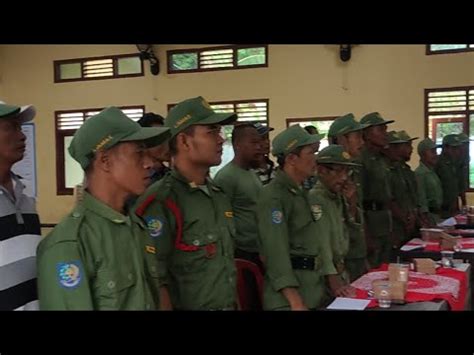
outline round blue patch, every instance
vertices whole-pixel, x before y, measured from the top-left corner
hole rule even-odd
[[[271,215],[273,225],[274,224],[279,224],[281,223],[283,218],[283,214],[282,211],[275,209],[273,209]]]
[[[163,231],[163,227],[164,225],[161,219],[150,217],[146,219],[146,221],[150,236],[155,238],[161,235]]]
[[[58,280],[60,285],[66,288],[76,288],[80,283],[82,279],[81,268],[81,262],[78,260],[75,261],[59,263],[57,265]]]

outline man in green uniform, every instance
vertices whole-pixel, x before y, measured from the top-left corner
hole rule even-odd
[[[256,174],[249,170],[249,169],[258,165],[262,155],[260,145],[261,138],[256,128],[251,124],[242,124],[235,127],[232,134],[232,142],[235,155],[234,159],[221,169],[216,175],[214,179],[215,183],[222,189],[229,198],[232,205],[237,233],[235,241],[236,245],[235,257],[242,258],[251,261],[257,264],[262,264],[259,257],[258,240],[258,229],[256,223],[255,208],[261,189],[263,186]]]
[[[332,263],[328,260],[323,260],[324,255],[321,250],[323,242],[321,232],[329,233],[318,229],[317,222],[321,216],[321,211],[316,209],[312,210],[307,197],[307,190],[302,188],[302,184],[313,172],[316,164],[314,155],[319,138],[315,135],[311,135],[297,124],[288,128],[276,136],[272,143],[272,154],[278,158],[279,169],[274,180],[262,189],[257,206],[257,216],[259,233],[266,270],[264,288],[264,308],[268,310],[299,310],[316,309],[324,305],[326,294],[326,289],[324,276]]]
[[[303,182],[303,188],[308,190],[308,191],[316,184],[317,180],[317,173],[315,170],[312,175],[307,179]],[[316,135],[318,136],[320,140],[324,138],[325,134],[319,134],[319,133],[318,129],[314,126],[312,125],[308,125],[310,126],[305,126],[304,129],[311,135]],[[320,143],[316,143],[316,152],[318,152],[319,151]]]
[[[364,228],[363,208],[362,204],[363,200],[363,195],[361,183],[361,166],[351,166],[350,171],[350,176],[347,180],[344,187],[343,192],[349,210],[354,217],[345,220],[349,231],[349,239],[350,243],[348,252],[345,261],[345,266],[349,274],[351,282],[368,272],[367,249],[367,245],[365,237]],[[340,145],[345,149],[357,163],[364,143],[362,135],[362,130],[368,126],[356,122],[353,114],[349,113],[336,119],[331,125],[328,132],[328,137],[331,143]]]
[[[125,210],[125,202],[130,196],[142,194],[148,185],[152,161],[147,154],[146,148],[160,144],[169,137],[169,128],[142,128],[116,107],[109,107],[87,120],[76,132],[69,148],[69,152],[85,171],[88,183],[82,202],[64,219],[54,229],[38,246],[38,281],[40,310],[157,310],[159,305],[159,290],[156,249],[141,220],[133,214]]]
[[[441,182],[438,176],[434,171],[438,158],[436,150],[437,146],[430,138],[426,138],[419,143],[417,149],[420,159],[419,165],[415,171],[417,182],[420,212],[429,227],[434,227],[440,220],[440,215],[443,198],[443,194]]]
[[[233,113],[215,113],[206,101],[200,96],[180,102],[172,109],[165,120],[165,125],[171,129],[172,138],[169,143],[170,151],[174,164],[171,172],[161,180],[149,187],[145,194],[138,200],[136,211],[148,225],[150,235],[155,238],[159,263],[161,295],[168,307],[180,310],[230,310],[236,308],[236,272],[234,264],[234,239],[236,235],[231,204],[224,192],[208,176],[209,168],[220,164],[224,140],[220,133],[222,124],[231,124],[238,117]]]
[[[404,131],[391,131],[388,135],[389,144],[386,153],[389,161],[390,169],[390,182],[392,194],[391,208],[393,219],[393,224],[392,243],[393,247],[398,248],[413,237],[417,226],[420,226],[418,215],[418,196],[416,179],[414,173],[406,162],[410,160],[413,149],[411,142],[419,137],[412,138]]]
[[[467,204],[466,197],[466,192],[469,188],[469,165],[470,161],[469,150],[470,140],[467,134],[461,133],[458,135],[462,144],[460,150],[461,150],[460,155],[461,155],[457,165],[458,172],[457,176],[459,177],[459,192],[460,190],[459,196],[461,199],[461,205],[464,210]]]
[[[345,267],[345,261],[350,247],[348,223],[353,224],[358,214],[357,210],[350,210],[342,193],[349,178],[350,168],[357,166],[353,161],[349,153],[340,145],[329,145],[317,154],[318,181],[313,189],[309,193],[309,201],[313,210],[322,211],[319,219],[316,224],[325,226],[318,235],[324,242],[322,250],[331,262],[329,270],[326,276],[331,296],[355,296],[355,291],[349,286],[350,277]]]
[[[235,155],[234,159],[225,166],[216,174],[214,181],[226,194],[229,198],[233,208],[236,231],[235,245],[236,243],[235,257],[253,262],[263,271],[263,266],[259,255],[258,238],[258,231],[255,212],[256,204],[261,190],[263,186],[260,180],[254,172],[249,169],[253,167],[258,167],[262,155],[261,144],[261,137],[256,127],[251,124],[236,125],[232,133],[232,143]],[[244,279],[249,293],[245,296],[249,301],[249,307],[253,310],[260,310],[262,306],[260,301],[260,297],[255,279],[251,273],[244,270]]]
[[[261,138],[261,146],[262,154],[260,157],[260,162],[256,168],[251,169],[257,176],[263,185],[267,185],[275,176],[275,168],[274,163],[268,156],[270,153],[270,144],[269,133],[275,129],[271,127],[264,126],[260,123],[254,123]]]
[[[459,182],[460,176],[458,176],[457,163],[461,155],[461,147],[462,145],[461,140],[457,134],[450,134],[443,137],[443,149],[436,166],[435,171],[439,177],[442,185],[443,193],[443,201],[441,209],[441,218],[448,218],[454,216],[459,210],[458,195],[459,197]]]
[[[382,151],[388,143],[387,138],[387,124],[394,122],[393,120],[385,120],[377,111],[366,115],[361,119],[360,123],[368,125],[363,131],[365,145],[361,152],[360,163],[362,164],[361,175],[362,189],[364,197],[363,205],[364,209],[366,226],[366,235],[369,262],[372,267],[378,267],[382,263],[390,261],[391,246],[390,237],[392,230],[392,218],[390,210],[391,193],[389,177],[389,168]]]

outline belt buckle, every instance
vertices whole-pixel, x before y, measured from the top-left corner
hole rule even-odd
[[[320,267],[320,258],[318,256],[314,256],[316,257],[313,257],[314,265],[314,270],[318,270]]]

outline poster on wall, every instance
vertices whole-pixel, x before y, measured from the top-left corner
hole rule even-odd
[[[22,125],[22,130],[26,137],[26,147],[23,159],[12,166],[12,171],[21,177],[21,180],[26,187],[25,188],[24,193],[28,196],[36,198],[37,196],[37,182],[36,167],[35,144],[35,128],[34,123],[27,123]]]

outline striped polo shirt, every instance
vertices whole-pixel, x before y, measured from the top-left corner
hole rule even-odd
[[[40,224],[38,215],[36,211],[34,198],[26,196],[23,191],[25,187],[18,176],[11,173],[14,187],[14,196],[4,187],[0,185],[0,310],[38,310],[38,303],[36,277],[36,248],[40,241]]]

